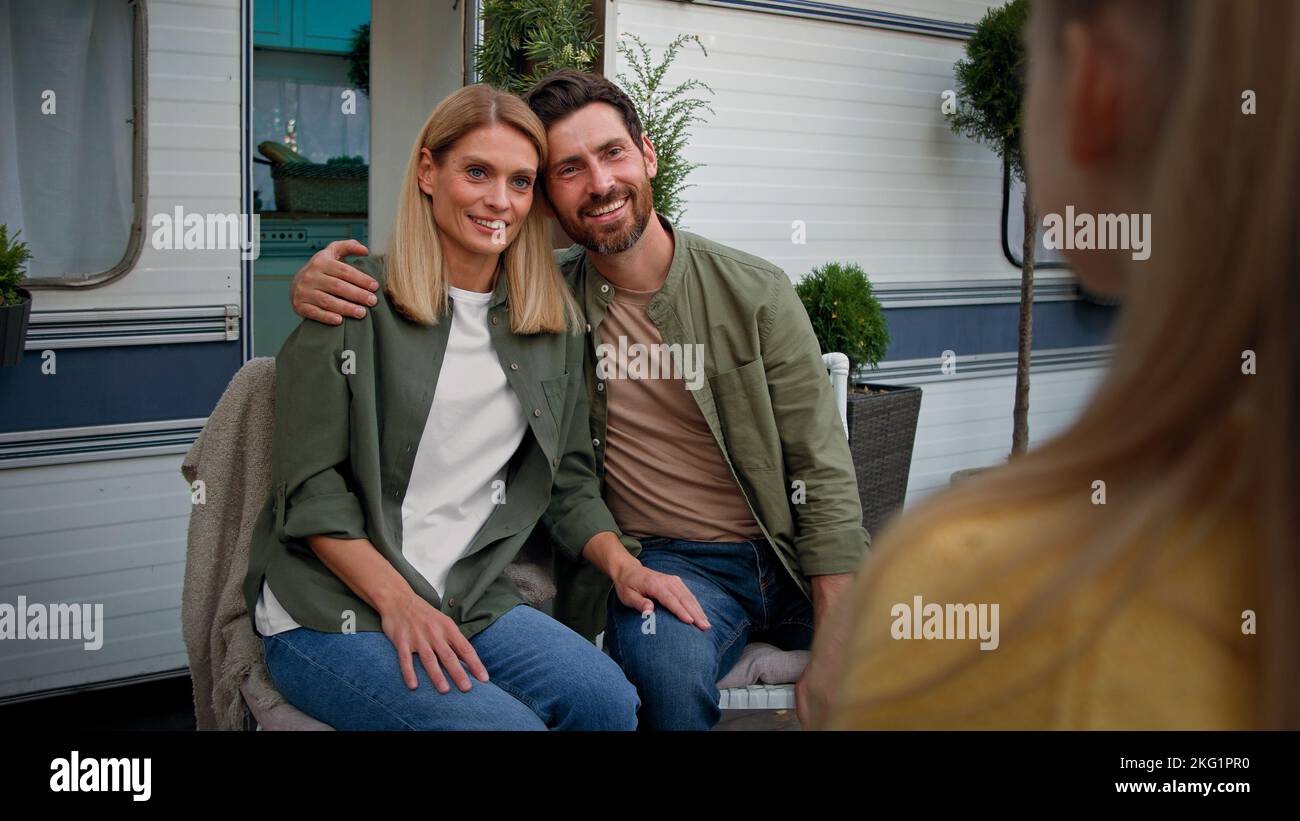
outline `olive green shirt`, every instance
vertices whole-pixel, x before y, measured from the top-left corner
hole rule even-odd
[[[788,276],[779,268],[759,258],[676,228],[660,215],[675,244],[668,276],[646,309],[666,344],[701,344],[706,381],[692,393],[756,521],[792,578],[811,600],[810,576],[855,572],[871,541],[865,531],[853,462],[818,343],[805,310]],[[615,288],[593,267],[584,249],[575,245],[557,256],[560,267],[587,316],[587,341],[585,363],[591,434],[598,472],[603,478],[608,396],[595,370],[600,325]],[[556,610],[562,621],[571,614]]]
[[[363,319],[334,326],[303,320],[278,353],[271,490],[255,525],[243,590],[249,613],[253,613],[264,577],[288,613],[302,626],[324,632],[381,631],[381,616],[321,562],[304,540],[313,534],[351,540],[368,539],[419,595],[453,619],[470,638],[524,600],[504,571],[541,521],[557,550],[556,573],[566,580],[565,601],[587,613],[604,604],[610,581],[580,555],[589,538],[607,530],[623,537],[601,498],[588,431],[583,368],[583,336],[579,333],[522,335],[510,331],[507,277],[499,273],[489,308],[489,333],[504,372],[525,413],[529,429],[508,466],[504,503],[498,504],[447,577],[445,601],[402,554],[402,504],[437,384],[451,324],[448,317],[429,327],[409,320],[394,310],[384,293],[383,257],[367,257],[353,264],[379,281],[378,302]],[[636,540],[623,538],[632,553],[640,551]]]

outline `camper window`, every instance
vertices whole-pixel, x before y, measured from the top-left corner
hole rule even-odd
[[[93,0],[83,3],[6,3],[0,6],[0,40],[11,46],[0,53],[0,177],[7,182],[0,190],[0,221],[27,243],[33,256],[28,267],[29,285],[91,285],[126,269],[133,250],[133,229],[141,220],[136,206],[142,200],[136,158],[141,148],[137,131],[141,117],[139,34],[143,11],[139,4],[112,0]]]

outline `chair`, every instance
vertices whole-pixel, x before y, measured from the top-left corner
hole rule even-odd
[[[808,651],[783,651],[771,645],[756,642],[748,644],[736,666],[719,684],[721,709],[791,709],[795,707],[794,685],[789,683],[767,684],[767,680],[784,682],[797,681],[809,659]],[[847,400],[850,363],[847,355],[837,352],[823,354],[822,361],[827,370],[846,439],[848,435]]]

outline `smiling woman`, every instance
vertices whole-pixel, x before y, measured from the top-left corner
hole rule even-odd
[[[429,117],[412,149],[389,255],[356,262],[380,286],[365,317],[330,326],[306,320],[277,355],[271,488],[254,531],[243,592],[276,689],[299,710],[337,729],[630,729],[636,724],[637,694],[614,662],[575,632],[528,605],[506,571],[540,523],[557,549],[555,561],[612,571],[634,561],[601,497],[589,438],[583,371],[584,337],[576,332],[576,307],[554,263],[540,212],[533,208],[534,182],[546,155],[545,133],[536,117],[515,96],[475,85],[453,93]],[[565,588],[579,599],[599,600],[610,581],[588,574]]]
[[[464,287],[485,289],[495,275],[498,256],[504,264],[512,295],[510,314],[512,330],[519,333],[560,332],[567,320],[576,321],[576,307],[551,260],[549,236],[542,209],[532,209],[534,182],[547,157],[546,135],[537,119],[519,98],[484,85],[473,85],[451,95],[431,113],[413,147],[402,189],[386,272],[388,296],[404,315],[423,324],[434,324],[447,308],[449,270],[465,276]]]

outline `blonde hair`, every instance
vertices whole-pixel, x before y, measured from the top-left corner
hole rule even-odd
[[[441,161],[458,141],[478,128],[498,123],[511,127],[528,139],[538,153],[539,171],[546,166],[547,146],[545,130],[537,116],[517,96],[480,84],[464,87],[445,98],[429,116],[414,143],[400,195],[393,235],[385,267],[385,291],[396,309],[412,320],[427,325],[436,324],[447,310],[449,282],[430,196],[421,191],[418,178],[422,148],[428,148],[435,161]],[[501,261],[508,283],[511,331],[524,334],[578,329],[579,310],[553,259],[548,227],[542,209],[535,202],[513,242],[503,250]]]
[[[1300,470],[1300,86],[1300,11],[1294,4],[1188,0],[1180,10],[1182,26],[1167,28],[1180,64],[1168,66],[1170,96],[1142,163],[1144,207],[1151,213],[1158,253],[1127,268],[1127,288],[1109,371],[1079,419],[1064,433],[1021,457],[920,504],[889,527],[863,581],[873,584],[882,565],[897,558],[899,547],[923,540],[934,523],[988,515],[1014,516],[1028,504],[1079,496],[1085,503],[1070,507],[1058,530],[1078,542],[1077,563],[1036,592],[1031,613],[1040,615],[1061,601],[1061,594],[1129,558],[1144,568],[1170,534],[1185,525],[1203,541],[1218,523],[1243,524],[1257,575],[1261,652],[1259,725],[1282,728],[1300,728]],[[1038,0],[1055,20],[1090,13],[1107,0]],[[1025,562],[1053,548],[1054,534],[1024,531],[1016,538]],[[1096,478],[1107,481],[1107,516],[1086,502]],[[865,703],[835,704],[833,722],[839,724]],[[1243,114],[1243,91],[1256,92],[1257,114]],[[944,673],[945,679],[975,661],[975,653]],[[1253,350],[1258,372],[1247,374],[1242,362]]]

